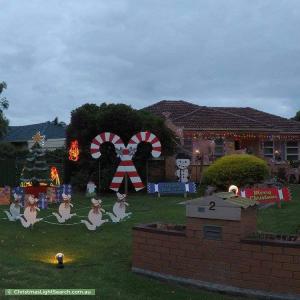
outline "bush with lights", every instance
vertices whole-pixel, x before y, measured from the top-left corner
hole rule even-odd
[[[236,154],[232,155],[225,156],[217,160],[210,166],[204,171],[203,178],[203,184],[215,186],[220,189],[226,189],[233,183],[241,187],[258,183],[264,180],[269,175],[269,170],[266,162],[258,157],[252,155],[242,154]]]

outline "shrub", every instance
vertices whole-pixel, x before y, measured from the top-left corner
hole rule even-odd
[[[203,183],[206,184],[213,185],[221,189],[226,189],[232,184],[239,186],[243,186],[250,185],[263,181],[267,177],[269,172],[267,164],[265,161],[255,156],[246,154],[236,154],[232,155],[225,156],[217,160],[210,166],[204,171],[203,178]]]

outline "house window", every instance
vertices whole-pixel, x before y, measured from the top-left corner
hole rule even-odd
[[[223,156],[224,154],[224,140],[222,139],[216,139],[215,142],[215,157],[218,158]]]
[[[287,141],[286,144],[286,159],[290,161],[298,160],[299,158],[299,145],[298,141]]]
[[[273,141],[264,141],[263,144],[263,151],[264,157],[273,158],[274,146],[274,145]]]

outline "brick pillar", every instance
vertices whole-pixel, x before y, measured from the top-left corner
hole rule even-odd
[[[248,207],[246,210],[242,209],[241,212],[241,220],[239,221],[226,220],[216,219],[211,219],[188,217],[187,219],[186,228],[187,236],[193,236],[204,240],[204,226],[217,226],[222,228],[222,240],[228,240],[232,239],[235,243],[236,242],[249,236],[256,232],[257,228],[257,209],[254,207]]]
[[[241,214],[241,219],[240,223],[241,229],[241,238],[245,238],[254,233],[256,233],[257,229],[257,208],[255,207],[250,207],[245,210],[246,209],[242,209]]]

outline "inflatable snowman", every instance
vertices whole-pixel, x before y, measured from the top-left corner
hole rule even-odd
[[[92,208],[89,213],[88,216],[88,221],[86,220],[81,220],[81,223],[85,224],[88,229],[91,230],[95,230],[102,225],[109,221],[106,219],[102,220],[102,212],[104,213],[105,211],[101,206],[102,201],[100,199],[98,200],[93,198],[91,201],[92,203]]]
[[[188,168],[190,164],[190,160],[187,156],[183,154],[179,154],[176,159],[176,165],[178,169],[177,169],[175,174],[177,177],[179,182],[186,183],[189,181],[189,172]]]
[[[63,223],[71,218],[76,215],[76,213],[72,214],[71,213],[71,207],[73,207],[73,205],[71,202],[71,195],[62,194],[63,202],[60,204],[58,213],[53,213],[53,214],[57,219],[59,223]]]
[[[37,206],[37,202],[40,201],[32,195],[31,194],[28,198],[25,210],[23,215],[19,218],[21,222],[23,227],[27,228],[44,219],[41,218],[37,219],[37,211],[41,211],[40,210]]]
[[[13,198],[14,196],[14,199],[11,204],[10,207],[9,211],[4,211],[6,214],[10,222],[11,221],[15,221],[19,219],[20,219],[21,205],[20,203],[21,201],[22,196],[15,193],[14,192]]]
[[[117,223],[130,216],[132,212],[126,213],[126,206],[130,206],[129,205],[126,201],[126,194],[122,194],[118,193],[116,194],[118,199],[117,200],[113,207],[113,213],[108,212],[107,214],[108,214],[111,219],[113,223]]]

